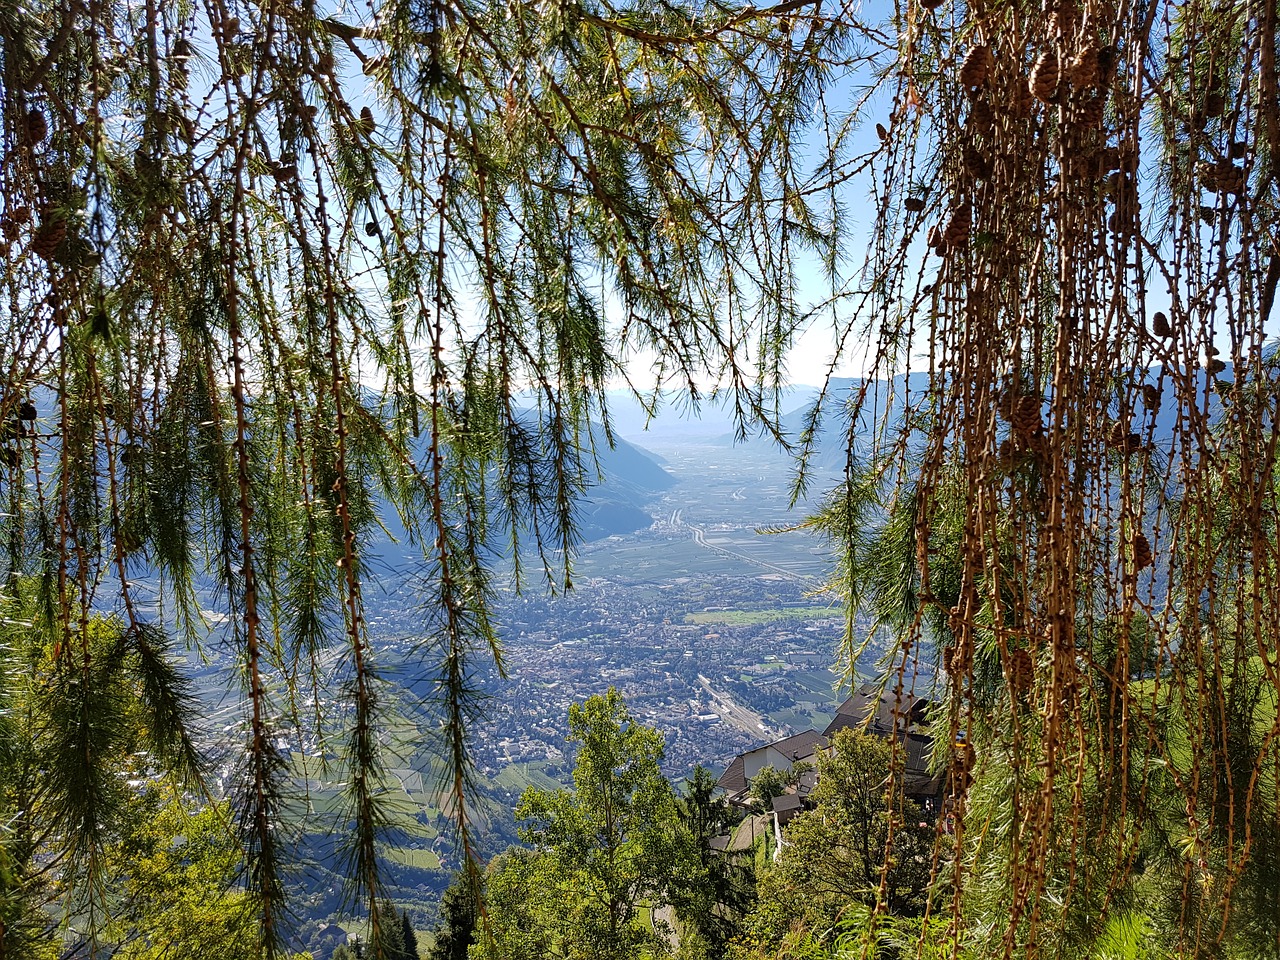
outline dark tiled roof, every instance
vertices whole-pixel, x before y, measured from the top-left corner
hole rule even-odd
[[[894,691],[886,689],[882,694],[877,684],[868,684],[861,687],[838,707],[836,715],[823,733],[829,737],[842,728],[852,727],[887,737],[896,728],[901,729],[905,724],[908,728],[923,721],[928,703],[926,699],[905,694],[900,702],[895,702]],[[895,724],[895,705],[899,716]]]
[[[718,780],[718,786],[730,795],[738,794],[747,789],[747,784],[745,776],[745,766],[744,755],[740,754],[732,761]]]
[[[756,749],[764,749],[771,747],[794,760],[799,760],[813,755],[818,747],[826,745],[826,737],[814,730],[807,730]]]

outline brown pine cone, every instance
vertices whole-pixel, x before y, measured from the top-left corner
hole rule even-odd
[[[966,87],[978,87],[985,84],[995,60],[988,45],[979,44],[970,49],[961,66],[958,73],[959,82]]]
[[[45,261],[52,261],[58,248],[66,237],[67,231],[65,220],[59,218],[46,221],[36,232],[31,243],[31,251]]]
[[[27,142],[33,146],[42,143],[48,135],[48,123],[42,112],[33,107],[26,115],[24,121],[24,131]]]
[[[1079,90],[1090,90],[1095,88],[1098,83],[1100,76],[1098,56],[1098,48],[1091,43],[1080,49],[1072,59],[1067,69],[1067,76],[1072,85]]]
[[[1058,96],[1060,82],[1060,67],[1058,58],[1053,51],[1049,50],[1040,54],[1032,69],[1030,79],[1030,89],[1035,98],[1045,103],[1055,103]]]
[[[962,206],[955,210],[942,234],[942,241],[948,248],[954,248],[967,242],[972,224],[972,215],[968,206]]]
[[[1150,544],[1143,533],[1137,532],[1131,541],[1134,569],[1137,572],[1145,569],[1153,564],[1154,559]]]

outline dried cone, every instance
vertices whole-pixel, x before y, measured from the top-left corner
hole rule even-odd
[[[1042,427],[1041,414],[1041,401],[1039,397],[1032,395],[1022,395],[1014,398],[1011,405],[1009,419],[1015,432],[1024,436],[1028,436],[1039,431]]]
[[[1163,338],[1167,338],[1171,337],[1173,332],[1166,315],[1162,312],[1157,311],[1152,317],[1151,322],[1152,332],[1157,336]]]
[[[995,116],[991,105],[984,100],[976,100],[971,103],[968,118],[968,124],[975,132],[984,134],[990,131],[994,126]]]
[[[967,242],[972,224],[972,217],[970,209],[966,206],[962,206],[953,213],[942,235],[942,242],[946,247],[953,248],[961,245]]]
[[[1009,113],[1019,119],[1028,119],[1032,114],[1036,105],[1036,99],[1031,90],[1028,80],[1020,77],[1016,83],[1009,105]]]
[[[1143,533],[1137,532],[1131,542],[1133,557],[1134,571],[1138,572],[1152,565],[1154,561],[1152,550],[1149,542]]]
[[[1067,69],[1067,76],[1071,84],[1079,90],[1090,90],[1096,87],[1100,78],[1098,49],[1094,44],[1090,43],[1077,52],[1071,61]]]
[[[966,87],[979,87],[985,84],[994,61],[992,53],[988,46],[979,44],[973,47],[968,53],[960,68],[958,75],[959,82]]]
[[[1095,129],[1102,126],[1105,113],[1105,96],[1101,94],[1095,94],[1075,104],[1075,116],[1081,127]]]
[[[1214,172],[1217,189],[1227,194],[1239,194],[1244,190],[1246,179],[1244,169],[1235,165],[1228,160],[1223,160],[1217,164]]]
[[[24,122],[24,129],[27,141],[32,145],[37,145],[43,142],[48,134],[48,126],[46,118],[38,109],[33,108],[26,115]]]
[[[1051,43],[1073,36],[1075,32],[1076,10],[1069,4],[1056,6],[1049,11],[1047,22],[1046,36]]]
[[[942,243],[942,233],[940,228],[936,223],[929,228],[927,239],[927,245],[932,248],[939,247]]]
[[[1158,410],[1161,404],[1161,396],[1159,388],[1154,384],[1147,383],[1143,385],[1141,396],[1142,402],[1145,408],[1152,411]]]
[[[921,5],[924,9],[932,11],[941,6],[943,0],[921,0]]]
[[[964,166],[966,171],[976,179],[982,180],[988,178],[990,174],[990,167],[980,151],[970,143],[964,147]]]
[[[1215,377],[1224,372],[1226,368],[1226,363],[1218,357],[1210,357],[1206,364],[1206,368],[1209,375]]]
[[[67,232],[65,220],[59,219],[53,219],[44,223],[36,232],[31,244],[31,251],[45,261],[52,261],[57,250],[65,238]]]
[[[1057,99],[1060,82],[1060,66],[1056,54],[1051,50],[1040,54],[1033,67],[1030,76],[1030,89],[1035,98],[1045,103],[1052,103]]]
[[[1113,448],[1126,453],[1136,452],[1142,448],[1142,443],[1140,434],[1129,431],[1127,425],[1121,422],[1115,422],[1112,427],[1108,439],[1108,444]]]
[[[923,198],[913,197],[908,197],[903,202],[903,208],[909,212],[916,213],[921,212],[925,209],[926,203]]]
[[[1024,649],[1016,649],[1011,654],[1009,665],[1009,674],[1010,682],[1015,692],[1024,693],[1031,688],[1034,678],[1034,663],[1028,651]]]

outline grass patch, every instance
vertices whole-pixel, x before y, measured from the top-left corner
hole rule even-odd
[[[492,779],[498,787],[521,794],[529,785],[544,790],[552,791],[564,789],[565,785],[546,774],[544,764],[536,762],[532,763],[517,763],[509,764]]]
[[[841,615],[838,611],[826,606],[776,608],[747,611],[740,610],[708,611],[685,614],[684,622],[692,624],[722,624],[730,626],[744,626],[757,625],[784,620],[795,620],[808,621],[816,619],[828,619]]]
[[[416,869],[438,870],[442,866],[438,857],[432,850],[403,847],[386,847],[383,852],[386,857],[393,862]]]

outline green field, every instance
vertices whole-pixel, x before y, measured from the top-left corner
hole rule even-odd
[[[729,626],[743,626],[756,625],[786,620],[809,621],[819,619],[843,618],[843,613],[829,606],[777,608],[757,610],[744,610],[706,611],[686,614],[684,619],[686,623],[699,624],[723,624]]]
[[[527,787],[531,786],[550,791],[563,789],[565,785],[545,774],[545,763],[533,762],[531,763],[516,763],[508,765],[493,778],[493,783],[500,788],[522,794]]]
[[[387,858],[392,861],[400,864],[418,869],[438,870],[441,866],[438,856],[432,850],[404,847],[386,847],[383,851]]]

